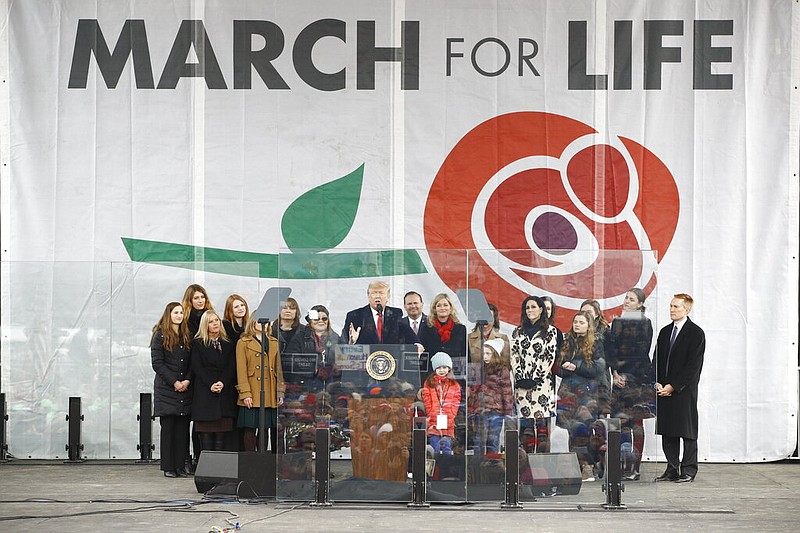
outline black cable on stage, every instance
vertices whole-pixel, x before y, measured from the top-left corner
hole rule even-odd
[[[243,527],[252,523],[261,521],[271,519],[294,510],[302,506],[309,505],[310,502],[305,502],[295,505],[290,508],[282,510],[271,515],[247,521],[239,524],[239,527]],[[228,523],[230,524],[229,519],[227,519]]]
[[[88,511],[73,513],[67,513],[52,515],[21,515],[4,517],[0,517],[0,521],[8,521],[32,519],[49,519],[99,515],[108,514],[120,514],[159,511],[178,512],[226,513],[234,517],[239,516],[228,510],[212,509],[214,510],[202,510],[196,509],[196,505],[210,502],[197,502],[195,503],[189,503],[173,506],[167,506],[159,505],[136,508]]]
[[[79,500],[64,500],[44,498],[27,498],[20,500],[0,500],[0,503],[47,503],[70,504],[103,503],[110,503],[115,504],[120,503],[171,504],[175,503],[182,504],[202,504],[207,502],[200,500],[187,500],[183,499],[177,500],[139,500],[123,498],[119,499],[101,499]]]

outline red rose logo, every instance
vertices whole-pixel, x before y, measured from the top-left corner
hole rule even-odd
[[[639,143],[623,137],[602,136],[591,126],[563,116],[539,112],[521,112],[498,116],[475,127],[458,142],[442,164],[429,193],[424,216],[425,243],[434,268],[451,290],[469,287],[481,289],[489,301],[496,304],[506,322],[516,323],[520,314],[520,304],[527,295],[551,294],[560,308],[558,324],[562,329],[570,327],[572,313],[585,298],[597,298],[605,310],[617,311],[629,287],[640,286],[648,294],[654,289],[656,267],[671,243],[678,221],[679,197],[674,178],[661,160]]]

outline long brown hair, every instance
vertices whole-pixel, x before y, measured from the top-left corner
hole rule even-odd
[[[171,318],[171,314],[175,307],[180,307],[183,305],[179,302],[169,302],[159,320],[153,328],[151,339],[155,336],[156,332],[161,331],[163,339],[162,345],[167,352],[171,351],[176,347],[182,345],[188,350],[190,347],[190,336],[186,319],[177,325],[178,331],[174,331]]]
[[[190,313],[193,308],[192,303],[192,299],[195,292],[201,292],[205,297],[206,301],[204,310],[213,309],[213,306],[204,287],[198,284],[190,284],[186,289],[181,302],[184,312],[184,322],[188,322]]]
[[[583,359],[587,366],[592,366],[595,340],[594,321],[592,316],[588,312],[580,311],[573,316],[573,323],[576,317],[581,316],[585,318],[589,327],[585,335],[579,338],[575,333],[572,326],[564,336],[564,341],[562,346],[558,364],[560,366],[570,355],[579,356]]]
[[[295,316],[292,323],[291,329],[296,329],[300,324],[300,308],[299,304],[296,299],[292,297],[288,297],[285,302],[284,306],[295,310]],[[279,327],[281,319],[280,315],[277,320]]]
[[[596,299],[588,299],[583,301],[580,307],[582,311],[583,306],[589,305],[594,309],[597,316],[595,323],[599,325],[601,330],[604,331],[609,328],[609,324],[602,312],[601,307],[599,303]]]

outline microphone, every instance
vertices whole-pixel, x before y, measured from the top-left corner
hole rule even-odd
[[[376,311],[380,314],[382,315],[383,311],[383,307],[381,303],[377,303],[376,307]]]

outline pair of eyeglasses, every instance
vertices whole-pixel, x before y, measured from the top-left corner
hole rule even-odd
[[[323,322],[327,322],[329,320],[328,317],[320,317],[316,319],[311,319],[314,320],[320,321]]]

